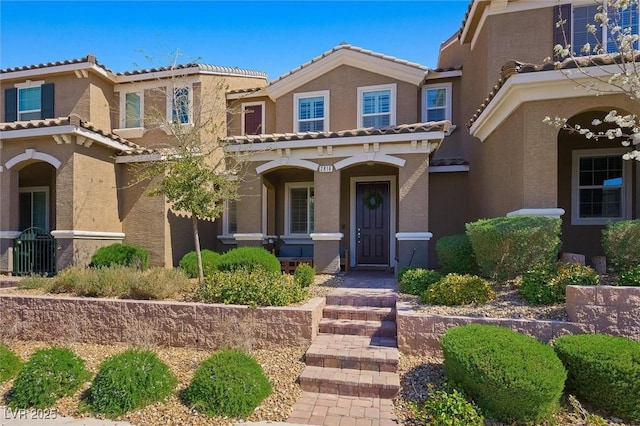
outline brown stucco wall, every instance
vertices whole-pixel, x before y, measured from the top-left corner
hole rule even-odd
[[[271,133],[275,132],[276,124],[276,117],[275,104],[268,96],[248,96],[238,99],[234,99],[227,101],[229,112],[227,116],[227,131],[229,136],[237,136],[242,134],[242,103],[264,102],[265,114],[265,126],[261,133]]]
[[[89,116],[85,119],[90,122],[95,126],[107,132],[111,132],[112,128],[111,115],[113,110],[116,105],[113,84],[107,80],[90,73],[89,80],[90,84],[89,91],[90,100],[89,109]]]

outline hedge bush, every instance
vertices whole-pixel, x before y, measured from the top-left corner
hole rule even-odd
[[[102,247],[97,250],[92,257],[90,267],[101,267],[120,266],[136,268],[141,270],[149,267],[149,254],[147,250],[136,246],[124,243],[116,243],[111,245]]]
[[[218,272],[209,277],[193,292],[192,297],[194,301],[209,303],[219,303],[258,306],[285,306],[303,300],[307,294],[307,290],[299,286],[291,275],[269,272],[260,269],[252,270],[241,269],[231,272]]]
[[[221,271],[234,271],[240,269],[244,269],[251,270],[259,268],[270,272],[277,273],[281,273],[281,266],[277,257],[268,251],[261,247],[240,247],[229,251],[223,254],[220,258],[218,268]]]
[[[19,356],[5,346],[0,343],[0,384],[4,383],[14,377],[20,370],[22,366],[22,361]]]
[[[218,264],[222,254],[206,249],[201,251],[201,257],[204,277],[210,275],[218,269]],[[197,256],[195,250],[184,255],[179,264],[179,268],[183,270],[190,278],[197,278],[198,276]]]
[[[440,238],[436,244],[436,251],[442,274],[454,273],[461,274],[473,274],[477,273],[477,265],[470,239],[467,234],[458,234]]]
[[[574,263],[561,263],[544,263],[536,265],[528,271],[523,274],[520,289],[520,293],[524,299],[531,303],[538,304],[550,304],[561,303],[566,300],[566,285],[577,285],[588,286],[599,285],[600,279],[599,275],[590,267],[584,266]]]
[[[242,352],[233,350],[221,350],[203,362],[196,371],[190,384],[183,393],[185,403],[198,411],[210,416],[249,416],[271,392],[271,384],[260,366],[254,358]]]
[[[554,342],[554,349],[568,370],[567,391],[572,393],[582,401],[613,416],[633,421],[640,421],[640,342],[636,342],[626,338],[600,334],[583,334],[558,337]]]
[[[448,426],[484,426],[484,420],[477,407],[471,402],[467,400],[464,394],[455,389],[447,390],[435,390],[431,388],[428,393],[428,398],[421,406],[414,403],[410,405],[417,420],[424,422],[425,425]]]
[[[314,283],[316,272],[315,268],[308,264],[302,263],[297,266],[294,272],[294,281],[302,288],[306,288],[310,286]]]
[[[640,286],[640,264],[627,270],[619,274],[616,280],[615,285],[620,286]]]
[[[450,329],[445,333],[440,342],[443,349],[445,373],[448,379],[462,388],[466,394],[476,402],[486,416],[508,423],[539,422],[549,418],[558,407],[567,374],[560,360],[550,346],[541,343],[535,339],[503,327],[488,325],[471,324]]]
[[[479,220],[466,225],[467,233],[472,245],[474,254],[482,276],[501,281],[512,279],[518,276],[538,263],[555,261],[559,252],[561,223],[560,219],[537,216],[514,216]]]
[[[463,305],[474,303],[479,304],[485,304],[490,300],[495,298],[495,293],[489,282],[477,276],[453,274],[449,274],[431,286],[423,293],[422,298],[424,302],[435,305],[446,305],[450,306]]]
[[[442,275],[438,272],[421,268],[411,268],[403,271],[399,277],[399,288],[400,292],[413,295],[422,295],[427,288],[441,279]]]
[[[632,268],[640,264],[640,227],[640,218],[633,220],[628,220],[611,223],[602,231],[602,243],[611,269],[617,272],[622,272]]]
[[[61,347],[52,347],[36,351],[23,366],[18,375],[10,392],[9,405],[12,409],[20,409],[33,408],[40,409],[53,406],[60,397],[73,395],[83,383],[90,378],[90,374],[85,367],[85,362],[70,349]]]
[[[144,407],[152,403],[162,400],[171,395],[178,381],[166,364],[159,359],[156,354],[150,351],[132,349],[109,357],[100,365],[99,370],[86,395],[86,402],[90,410],[111,417],[115,417],[135,409]]]

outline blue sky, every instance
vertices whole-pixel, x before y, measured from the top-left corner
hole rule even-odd
[[[181,51],[179,62],[199,61],[205,63],[265,71],[272,80],[342,42],[412,61],[431,67],[436,66],[439,45],[460,28],[469,0],[387,2],[383,1],[327,2],[297,1],[276,2],[262,1],[197,1],[193,2],[117,1],[110,2],[84,1],[61,2],[53,1],[38,2],[1,0],[0,5],[0,68],[5,68],[82,57],[89,53],[95,54],[100,62],[117,72],[168,65],[172,52]]]

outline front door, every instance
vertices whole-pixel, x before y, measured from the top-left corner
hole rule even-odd
[[[356,264],[361,265],[389,265],[390,201],[390,184],[387,180],[379,182],[356,182]]]

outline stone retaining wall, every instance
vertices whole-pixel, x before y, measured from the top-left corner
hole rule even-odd
[[[316,337],[325,302],[324,298],[315,298],[300,307],[276,307],[256,308],[216,304],[157,301],[147,301],[11,295],[0,295],[0,333],[8,337],[55,342],[81,342],[105,344],[120,343],[194,347],[212,349],[226,345],[249,346],[259,348],[308,344]]]

